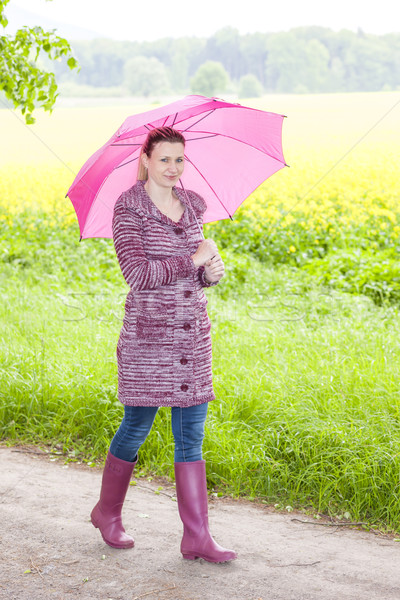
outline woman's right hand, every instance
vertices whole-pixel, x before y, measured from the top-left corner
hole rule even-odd
[[[218,249],[214,240],[210,239],[204,239],[199,245],[195,253],[191,257],[194,263],[197,268],[204,265],[208,261],[216,255],[218,254]]]

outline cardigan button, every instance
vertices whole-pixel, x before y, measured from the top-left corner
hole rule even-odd
[[[184,290],[184,297],[188,298],[189,297],[190,297],[192,292],[190,290],[186,290],[185,292]]]
[[[182,384],[181,386],[181,390],[183,391],[187,391],[188,389],[188,385],[186,384]]]
[[[183,231],[183,229],[181,228],[175,228],[175,234],[180,235]]]
[[[186,358],[182,358],[181,357],[180,362],[182,365],[186,365],[188,361],[188,359]]]
[[[189,323],[185,323],[183,326],[183,328],[186,332],[187,331],[191,329],[191,325]]]

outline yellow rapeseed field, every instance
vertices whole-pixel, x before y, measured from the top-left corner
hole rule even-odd
[[[368,227],[372,238],[383,234],[394,240],[400,233],[399,176],[400,168],[400,95],[393,92],[383,93],[270,96],[241,103],[287,115],[284,124],[284,148],[286,161],[291,166],[280,171],[254,192],[236,214],[252,218],[256,229],[266,225],[272,232],[282,228],[288,234],[286,252],[297,253],[296,237],[300,228],[304,229],[312,243],[323,244],[327,234],[333,239],[352,228]],[[71,203],[65,194],[75,175],[85,160],[108,139],[127,115],[151,108],[137,106],[125,106],[56,108],[52,115],[37,113],[37,124],[27,127],[18,113],[0,109],[0,127],[2,143],[0,147],[0,219],[12,225],[13,215],[25,208],[32,210],[45,209],[49,221],[70,223],[76,219]],[[219,226],[221,232],[230,225],[227,221]]]

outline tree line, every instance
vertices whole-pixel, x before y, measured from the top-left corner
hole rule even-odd
[[[239,92],[239,96],[256,96],[265,93],[306,93],[396,90],[400,88],[400,34],[375,35],[345,30],[335,32],[328,28],[314,26],[296,28],[287,32],[273,33],[257,33],[242,35],[235,28],[225,27],[206,39],[194,37],[166,38],[151,42],[124,42],[105,39],[71,42],[72,49],[81,67],[79,73],[71,72],[65,64],[52,64],[58,81],[63,85],[69,84],[99,88],[113,88],[117,91],[143,96],[172,92],[179,93],[190,91],[210,95],[224,91]]]

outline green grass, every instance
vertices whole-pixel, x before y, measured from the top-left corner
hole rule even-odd
[[[399,486],[400,458],[398,365],[400,357],[398,334],[400,318],[396,304],[377,305],[367,296],[351,295],[316,285],[309,274],[286,265],[274,269],[249,257],[235,256],[225,251],[227,275],[218,287],[207,291],[212,322],[214,387],[217,399],[210,404],[204,447],[210,488],[220,493],[259,498],[266,502],[314,510],[334,515],[349,513],[352,519],[399,531]],[[63,232],[43,226],[29,244],[23,242],[23,218],[14,228],[21,233],[19,253],[3,254],[0,314],[1,329],[0,410],[1,439],[13,442],[47,443],[92,462],[103,458],[124,411],[116,397],[117,385],[116,346],[127,288],[118,269],[111,240],[90,240],[79,244],[71,230]],[[160,409],[152,431],[140,453],[140,467],[159,475],[173,475],[173,445],[169,409]]]
[[[353,519],[400,532],[399,507],[400,458],[398,365],[400,356],[398,303],[400,295],[398,260],[400,216],[397,207],[399,111],[392,110],[398,97],[395,93],[271,96],[254,102],[255,106],[289,115],[284,125],[285,158],[292,168],[277,173],[256,195],[260,205],[248,203],[235,214],[234,222],[225,221],[205,227],[206,237],[214,237],[225,261],[226,275],[219,286],[207,291],[212,327],[215,401],[210,404],[204,448],[210,489],[217,493],[247,496],[273,504],[320,511],[334,516],[348,514]],[[3,164],[17,163],[2,169],[0,181],[0,437],[6,443],[49,444],[65,454],[65,460],[102,461],[124,410],[117,398],[116,347],[127,289],[119,269],[111,240],[86,240],[81,243],[73,207],[68,205],[73,224],[69,227],[65,193],[73,177],[56,156],[74,171],[114,132],[129,113],[150,107],[114,106],[57,109],[53,116],[39,115],[34,127],[23,127],[10,111],[0,111],[0,129],[10,142],[1,148]],[[169,409],[161,409],[148,439],[140,452],[140,471],[173,476],[173,446]],[[330,167],[345,158],[328,178]],[[34,212],[37,205],[50,214]]]

